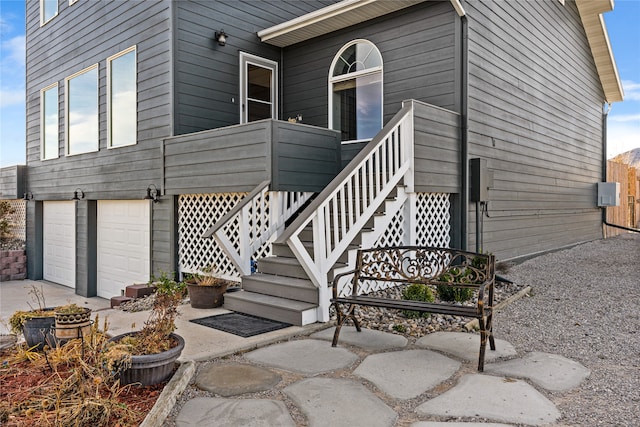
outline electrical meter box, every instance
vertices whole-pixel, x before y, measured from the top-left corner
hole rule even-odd
[[[470,195],[469,196],[471,202],[489,201],[489,188],[493,186],[493,171],[490,171],[487,167],[487,163],[486,159],[477,158],[473,158],[469,160]]]
[[[598,182],[597,185],[597,207],[605,207],[620,206],[620,183],[616,182]]]

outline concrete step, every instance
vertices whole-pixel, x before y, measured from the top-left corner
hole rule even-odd
[[[242,288],[246,291],[290,299],[318,305],[318,290],[309,279],[302,279],[258,273],[242,277]]]
[[[258,272],[268,274],[304,279],[308,279],[308,276],[296,258],[269,256],[270,257],[265,257],[258,260],[257,267]]]
[[[317,305],[304,302],[291,300],[283,298],[256,293],[242,290],[242,291],[225,294],[224,305],[225,309],[288,323],[298,326],[301,326],[317,322]]]

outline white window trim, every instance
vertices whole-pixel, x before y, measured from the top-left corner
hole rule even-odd
[[[134,53],[134,63],[136,79],[136,105],[137,103],[137,88],[138,84],[137,79],[137,46],[134,45],[110,57],[108,57],[106,61],[107,65],[107,134],[107,149],[115,149],[128,146],[137,145],[137,107],[136,110],[136,135],[135,142],[131,144],[113,146],[111,139],[112,134],[111,125],[111,65],[112,61],[133,51]]]
[[[69,0],[69,6],[70,6],[76,3],[78,0]]]
[[[248,123],[247,118],[248,108],[244,108],[246,100],[245,88],[247,83],[246,66],[250,64],[265,68],[269,68],[273,70],[272,75],[271,88],[273,97],[272,100],[272,118],[277,120],[278,114],[278,83],[279,79],[278,70],[278,62],[244,52],[240,52],[239,61],[240,59],[240,100],[239,104],[240,120],[240,124]]]
[[[39,5],[40,3],[40,24],[41,28],[43,26],[54,19],[59,13],[59,4],[56,4],[56,11],[54,15],[52,17],[45,21],[44,18],[44,0],[40,0]]]
[[[349,80],[371,74],[380,73],[381,84],[383,89],[381,92],[381,124],[384,125],[384,61],[381,53],[376,45],[370,41],[365,39],[355,39],[347,43],[338,51],[333,60],[329,69],[328,80],[328,128],[333,130],[333,85],[338,82]],[[375,49],[383,61],[381,66],[374,67],[351,73],[334,77],[333,72],[337,62],[344,51],[353,45],[359,43],[365,43],[370,45]],[[356,140],[341,141],[342,144],[347,144],[367,142],[372,139],[358,139]]]
[[[99,94],[100,90],[99,85],[99,80],[100,76],[98,63],[88,67],[65,78],[65,156],[75,156],[99,151],[100,140],[99,136],[99,124],[100,116]],[[69,81],[93,69],[97,69],[97,83],[96,81],[97,92],[95,95],[98,101],[98,139],[96,149],[72,154],[69,151]]]
[[[59,132],[60,128],[59,121],[59,92],[58,81],[40,90],[40,160],[42,161],[55,159],[59,158]],[[57,110],[58,123],[57,124],[58,133],[57,144],[57,148],[55,157],[45,157],[46,150],[45,149],[45,110],[44,93],[52,89],[56,88],[58,92],[58,102],[56,102]]]

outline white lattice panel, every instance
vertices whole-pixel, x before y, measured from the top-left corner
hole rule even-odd
[[[450,241],[451,220],[450,215],[450,195],[447,193],[417,193],[416,203],[417,215],[416,246],[449,247]]]
[[[181,195],[178,200],[178,244],[179,268],[181,273],[193,272],[213,264],[220,275],[230,278],[238,278],[240,275],[226,255],[213,238],[201,238],[203,234],[239,202],[248,193],[218,193],[208,194]],[[237,235],[237,222],[230,225],[229,231],[230,235]]]
[[[416,246],[450,247],[450,196],[446,193],[417,193],[416,202]],[[379,247],[404,245],[406,241],[404,237],[412,231],[407,229],[409,223],[404,218],[405,209],[400,209],[395,215],[387,229],[379,238],[374,246]],[[366,294],[384,289],[394,285],[393,283],[372,281],[364,281],[359,286],[359,294]],[[339,295],[350,295],[352,291],[351,283],[343,283]],[[411,199],[408,199],[406,203],[410,203]]]
[[[9,214],[7,219],[10,224],[10,230],[14,238],[22,240],[25,240],[26,236],[26,201],[22,199],[15,199],[10,200],[2,200],[9,204],[13,208],[15,212],[13,214]]]

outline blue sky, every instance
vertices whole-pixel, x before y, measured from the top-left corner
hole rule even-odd
[[[614,104],[609,114],[608,129],[608,157],[640,146],[640,0],[616,0],[614,11],[604,14],[610,40],[625,94],[625,102]],[[24,0],[0,0],[0,167],[25,163],[25,126],[24,47]]]

